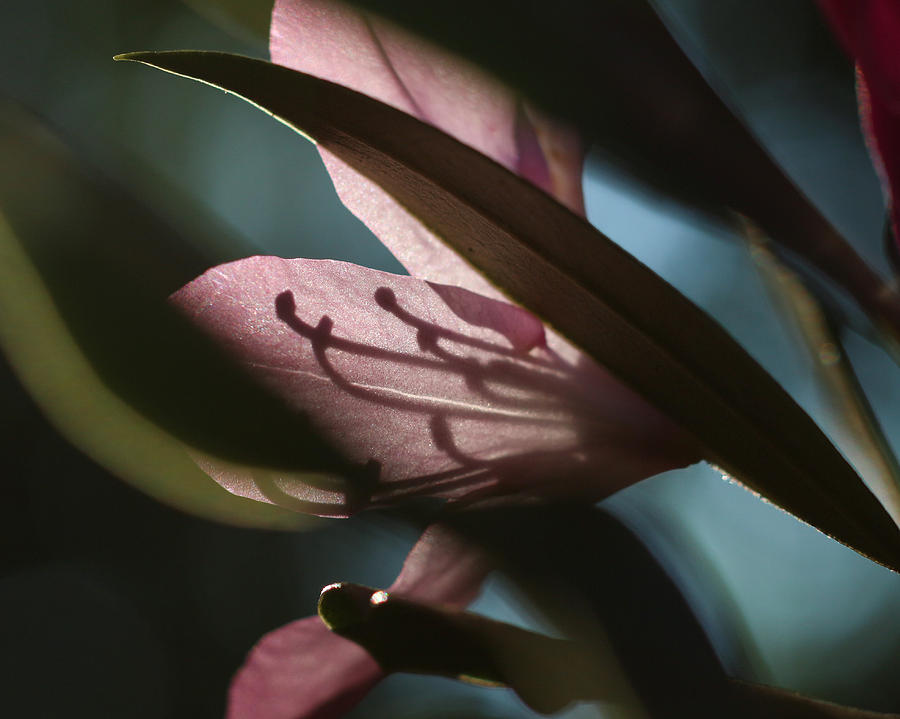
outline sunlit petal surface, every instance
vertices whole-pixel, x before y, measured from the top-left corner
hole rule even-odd
[[[647,476],[697,460],[696,450],[682,432],[609,374],[554,335],[543,335],[535,318],[522,309],[463,290],[338,262],[255,257],[214,268],[175,294],[172,301],[290,405],[308,416],[361,470],[353,489],[311,485],[307,478],[252,473],[207,463],[204,467],[221,484],[237,494],[325,516],[344,516],[363,508],[423,495],[470,502],[496,497],[598,499]]]

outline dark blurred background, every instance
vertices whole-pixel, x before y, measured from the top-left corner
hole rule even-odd
[[[108,474],[53,431],[5,363],[0,368],[1,473],[0,694],[7,717],[216,717],[223,713],[228,680],[261,634],[313,611],[320,586],[342,579],[383,587],[391,582],[416,533],[388,516],[322,522],[298,532],[238,528],[195,518],[158,503]],[[220,23],[182,3],[166,0],[35,0],[0,5],[0,100],[13,102],[40,117],[89,164],[153,208],[219,261],[253,253],[342,259],[393,271],[402,271],[374,237],[340,205],[312,145],[257,110],[223,93],[143,68],[113,64],[112,55],[130,50],[215,49],[267,57],[266,44],[249,28]],[[868,708],[900,711],[900,688],[895,669],[900,658],[900,579],[738,488],[705,465],[643,482],[604,503],[639,535],[683,590],[727,670],[738,676]],[[829,38],[811,2],[756,3],[751,0],[669,0],[663,10],[681,42],[784,167],[867,258],[883,269],[880,246],[884,207],[857,128],[851,69]],[[776,313],[743,244],[727,230],[639,187],[597,151],[587,168],[586,189],[589,219],[721,321],[826,429],[831,422],[802,350]],[[529,716],[509,691],[477,689],[430,677],[391,677],[357,711],[356,716]],[[900,373],[882,351],[852,334],[848,341],[856,369],[895,447],[900,440]],[[529,626],[542,626],[505,582],[492,581],[475,610]],[[594,716],[603,710],[587,704],[571,710],[571,716]],[[598,547],[583,547],[586,562]]]

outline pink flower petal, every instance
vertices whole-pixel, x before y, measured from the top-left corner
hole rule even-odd
[[[581,174],[585,148],[577,135],[570,129],[524,106],[516,95],[476,67],[400,30],[391,24],[336,2],[317,0],[277,0],[273,12],[270,45],[272,61],[367,94],[430,123],[542,187],[577,212],[583,213]],[[499,298],[493,287],[383,191],[326,151],[321,153],[342,202],[382,240],[412,275],[437,279]]]
[[[439,524],[432,524],[422,535],[407,557],[399,575],[388,591],[410,600],[429,603],[437,603],[450,607],[463,609],[476,599],[483,583],[492,568],[486,556],[478,549],[454,532]]]
[[[469,502],[496,496],[600,498],[644,477],[698,460],[697,448],[672,423],[609,374],[552,333],[542,342],[533,317],[519,308],[461,290],[338,262],[255,257],[212,269],[174,295],[173,302],[248,367],[258,379],[303,413],[362,469],[366,480],[349,494],[339,483],[315,482],[307,476],[264,475],[208,463],[203,468],[233,493],[325,516],[344,516],[364,507],[425,495]]]
[[[331,632],[316,615],[289,624],[266,635],[256,644],[232,682],[229,694],[228,719],[325,719],[342,716],[360,701],[385,674],[374,660],[360,645]]]

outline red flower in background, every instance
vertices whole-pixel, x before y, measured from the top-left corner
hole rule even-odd
[[[897,204],[900,197],[900,5],[894,0],[820,0],[820,4],[844,47],[857,64],[859,108],[864,131],[876,168],[881,176],[889,199],[895,240],[900,244],[900,215]]]

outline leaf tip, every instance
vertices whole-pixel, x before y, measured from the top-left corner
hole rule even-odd
[[[121,53],[114,55],[112,59],[117,62],[122,61],[133,61],[140,62],[143,56],[147,55],[148,53],[140,51],[135,51],[133,52],[129,52]]]

